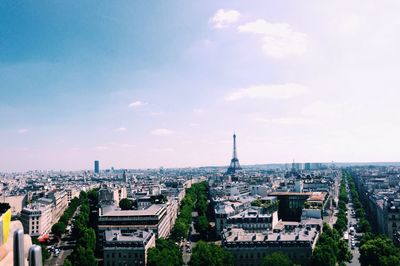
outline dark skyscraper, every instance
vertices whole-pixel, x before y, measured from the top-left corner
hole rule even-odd
[[[227,171],[227,174],[233,174],[238,170],[242,170],[241,165],[240,167],[239,161],[237,157],[236,142],[236,136],[234,133],[233,138],[233,154],[230,165]]]
[[[99,161],[97,160],[95,161],[94,162],[94,173],[97,174],[101,171],[100,170]]]

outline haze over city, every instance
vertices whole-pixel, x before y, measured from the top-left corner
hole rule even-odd
[[[36,169],[74,170],[91,169],[93,160],[100,160],[103,168],[134,168],[227,165],[231,157],[231,136],[235,131],[238,137],[238,155],[243,165],[284,162],[344,162],[348,161],[367,162],[399,161],[400,151],[394,146],[400,134],[398,97],[400,28],[399,1],[379,1],[252,1],[251,5],[246,1],[154,1],[113,3],[88,1],[70,2],[27,2],[1,1],[0,9],[0,171],[22,171]]]
[[[327,1],[313,0],[195,1],[181,0],[159,1],[27,1],[1,0],[0,5],[0,266],[296,266],[400,266],[400,151],[397,146],[400,133],[400,74],[400,0],[345,0]]]

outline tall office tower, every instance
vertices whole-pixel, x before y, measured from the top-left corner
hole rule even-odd
[[[123,170],[123,182],[128,183],[128,178],[126,172],[126,170]]]
[[[239,161],[237,157],[236,142],[236,136],[234,133],[233,138],[233,154],[230,165],[227,171],[227,174],[233,174],[238,170],[242,170],[241,165],[240,167]]]
[[[94,173],[97,174],[100,172],[99,162],[100,161],[96,160],[94,162]]]

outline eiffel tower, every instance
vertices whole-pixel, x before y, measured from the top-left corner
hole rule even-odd
[[[227,174],[233,174],[237,171],[242,169],[239,163],[239,161],[237,157],[236,142],[236,136],[234,133],[233,138],[233,157],[232,157],[230,165],[227,171]]]

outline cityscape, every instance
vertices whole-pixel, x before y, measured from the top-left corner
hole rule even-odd
[[[399,83],[400,4],[397,0],[311,1],[273,0],[237,1],[92,1],[6,1],[0,1],[0,266],[341,266],[400,266],[400,153],[397,147],[400,131]]]
[[[388,265],[398,265],[400,240],[400,199],[399,194],[400,164],[376,164],[292,163],[277,165],[240,166],[234,133],[232,158],[228,167],[213,167],[139,170],[131,169],[101,169],[98,159],[93,162],[93,170],[74,172],[36,171],[1,175],[1,196],[2,254],[0,262],[4,265],[67,265],[186,265]],[[15,241],[23,243],[20,247]]]

